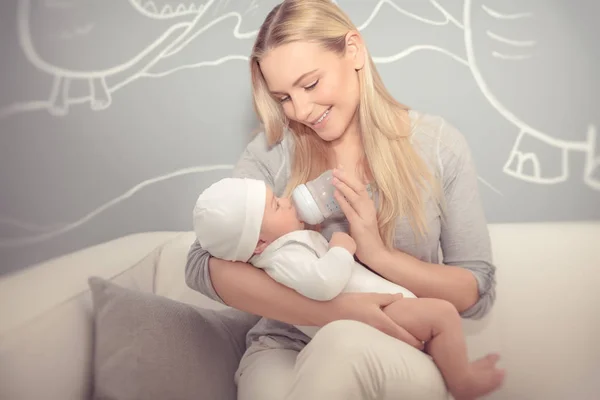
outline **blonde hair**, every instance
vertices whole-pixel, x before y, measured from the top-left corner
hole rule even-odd
[[[407,217],[414,231],[424,235],[427,230],[424,191],[434,195],[435,199],[439,198],[439,186],[427,167],[410,144],[410,122],[408,114],[408,107],[397,102],[386,89],[372,59],[365,49],[365,66],[358,71],[360,94],[358,113],[361,136],[367,163],[379,192],[379,206],[377,212],[379,230],[384,243],[390,249],[393,245],[397,217]],[[294,152],[291,169],[291,175],[286,191],[288,195],[295,186],[315,178],[328,168],[326,143],[310,128],[303,124],[286,119],[280,104],[271,96],[259,65],[260,60],[271,49],[291,42],[306,41],[318,43],[325,49],[342,55],[345,51],[346,36],[349,31],[358,31],[343,11],[329,0],[285,0],[269,13],[259,31],[251,54],[250,61],[254,108],[262,124],[270,146],[281,140],[287,126],[293,132]],[[440,201],[434,201],[437,207]]]

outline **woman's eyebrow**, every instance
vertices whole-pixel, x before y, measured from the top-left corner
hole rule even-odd
[[[313,69],[315,70],[312,70],[303,74],[294,81],[293,86],[298,86],[301,81],[308,76],[318,71],[318,69]],[[285,93],[277,91],[271,91],[272,94],[285,94]]]

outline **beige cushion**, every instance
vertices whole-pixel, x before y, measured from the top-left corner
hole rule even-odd
[[[258,321],[257,317],[233,309],[217,310],[200,309],[193,306],[153,294],[124,288],[101,278],[92,277],[89,281],[95,310],[95,323],[94,400],[126,400],[201,399],[236,400],[236,392],[233,377],[245,348],[245,338],[247,330]]]

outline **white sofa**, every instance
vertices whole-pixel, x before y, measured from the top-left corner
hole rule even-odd
[[[504,387],[488,398],[517,400],[600,399],[600,222],[577,223],[507,224],[490,226],[497,272],[497,299],[494,310],[482,321],[465,321],[470,356],[474,358],[490,351],[499,351],[508,374]],[[193,239],[192,232],[151,232],[127,236],[39,264],[15,274],[0,277],[0,399],[13,400],[45,399],[52,400],[84,399],[89,392],[91,377],[93,329],[92,309],[87,277],[94,275],[108,279],[119,279],[119,284],[208,308],[218,308],[222,306],[189,289],[184,281],[184,269],[187,251]]]

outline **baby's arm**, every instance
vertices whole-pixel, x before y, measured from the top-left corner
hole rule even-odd
[[[350,249],[343,247],[332,238],[329,249],[323,257],[319,258],[311,248],[301,242],[291,242],[283,246],[262,265],[256,265],[264,269],[267,274],[278,282],[295,290],[306,297],[320,301],[331,300],[341,293],[350,279],[355,261]]]

